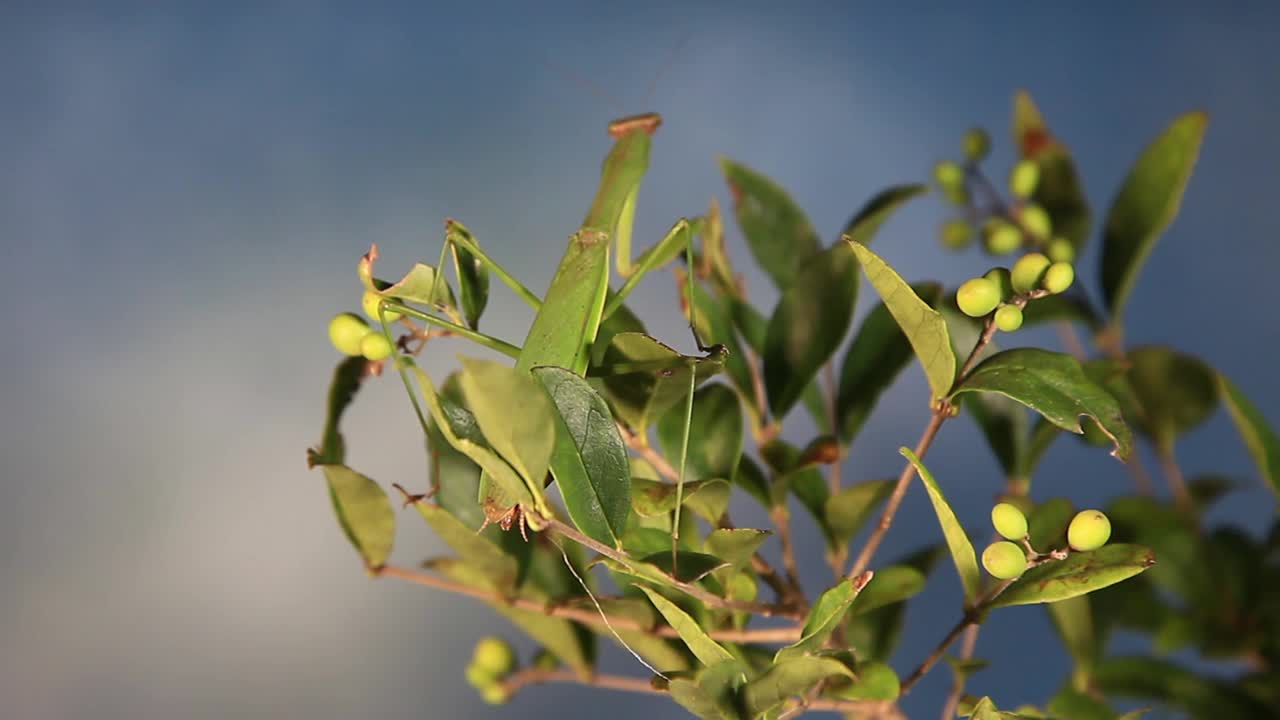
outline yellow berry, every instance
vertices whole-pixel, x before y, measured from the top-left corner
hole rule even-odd
[[[995,324],[1000,331],[1005,332],[1013,332],[1019,329],[1023,323],[1023,312],[1017,305],[1003,305],[997,309],[994,318]]]
[[[1008,540],[1014,541],[1019,540],[1027,535],[1028,527],[1026,516],[1019,508],[1009,503],[999,503],[992,508],[991,517],[993,526],[1000,535]]]
[[[477,690],[481,691],[493,685],[497,684],[499,678],[485,668],[478,665],[473,662],[468,665],[465,669],[465,677],[468,683]]]
[[[1047,256],[1054,262],[1073,262],[1076,254],[1074,245],[1067,239],[1063,237],[1058,237],[1049,242],[1046,249]]]
[[[341,313],[334,316],[329,322],[328,331],[329,337],[334,347],[345,355],[354,356],[361,356],[361,340],[372,331],[367,323],[361,318],[353,313]]]
[[[378,294],[367,289],[362,296],[362,307],[366,315],[375,321],[379,321],[379,305],[382,299]],[[385,313],[385,318],[388,323],[394,322],[401,317],[400,313],[387,310]]]
[[[1046,240],[1051,237],[1052,229],[1052,223],[1049,215],[1043,207],[1033,204],[1026,204],[1019,212],[1019,219],[1024,228],[1032,235],[1039,239]]]
[[[965,132],[962,143],[964,155],[969,162],[978,162],[986,157],[990,149],[990,137],[984,129],[979,127],[974,127]]]
[[[985,278],[972,278],[961,285],[956,292],[956,302],[962,312],[971,317],[983,317],[996,308],[1000,301],[1000,295],[999,288],[992,282]]]
[[[982,276],[994,283],[995,283],[1000,292],[1000,297],[1002,302],[1007,302],[1013,297],[1013,291],[1011,281],[1011,277],[1009,269],[1004,267],[993,267]]]
[[[1032,160],[1023,159],[1012,168],[1009,178],[1009,188],[1012,195],[1021,198],[1028,198],[1035,192],[1040,176],[1040,171],[1038,163]]]
[[[1022,245],[1023,239],[1021,230],[1015,225],[1002,218],[991,218],[983,226],[985,248],[993,255],[1004,255],[1015,251]]]
[[[1044,255],[1037,252],[1025,254],[1016,261],[1011,271],[1011,280],[1013,289],[1019,293],[1027,293],[1039,287],[1041,280],[1051,264],[1050,260]]]
[[[991,575],[999,579],[1006,580],[1018,577],[1026,568],[1027,563],[1025,554],[1022,548],[1012,542],[1006,541],[999,541],[987,546],[982,555],[982,561],[983,565]]]
[[[1068,542],[1074,550],[1085,552],[1095,550],[1103,546],[1110,539],[1111,529],[1110,521],[1104,513],[1095,509],[1081,511],[1074,516],[1068,528]]]
[[[1074,270],[1072,264],[1065,262],[1055,262],[1048,267],[1043,276],[1041,282],[1043,288],[1054,295],[1065,291],[1071,286],[1074,280]]]
[[[497,678],[509,674],[516,664],[516,656],[512,647],[502,638],[495,636],[487,636],[478,641],[473,654],[472,663],[488,671]]]
[[[393,351],[393,347],[390,341],[381,332],[375,331],[370,331],[362,340],[360,345],[361,353],[365,358],[371,361],[380,361],[390,356]]]
[[[509,697],[508,691],[500,683],[496,683],[479,691],[483,702],[492,705],[500,705],[504,704],[508,701]]]
[[[964,171],[958,164],[952,161],[940,161],[934,165],[934,178],[938,185],[944,189],[959,187],[963,185],[964,179]]]

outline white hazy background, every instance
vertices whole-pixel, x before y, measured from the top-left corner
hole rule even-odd
[[[169,3],[162,12],[128,4],[7,3],[0,7],[0,261],[0,716],[15,718],[221,718],[678,717],[667,700],[567,686],[533,687],[508,708],[486,707],[462,681],[462,665],[478,635],[516,632],[473,601],[365,576],[334,521],[320,473],[306,471],[302,451],[318,439],[333,353],[323,330],[331,313],[357,307],[356,259],[377,241],[387,270],[437,258],[443,219],[457,218],[535,290],[544,289],[595,188],[611,116],[655,109],[665,114],[640,202],[639,237],[656,238],[677,216],[701,213],[712,194],[728,202],[714,159],[723,153],[768,173],[791,191],[829,241],[863,201],[888,184],[925,179],[934,160],[957,155],[960,133],[973,122],[989,126],[998,146],[989,168],[1001,178],[1010,158],[1007,127],[1013,90],[1027,86],[1077,157],[1098,216],[1141,147],[1181,111],[1202,107],[1213,115],[1206,146],[1180,218],[1152,255],[1130,303],[1131,343],[1171,342],[1225,370],[1271,416],[1280,399],[1272,368],[1280,336],[1273,309],[1277,260],[1273,169],[1280,166],[1278,16],[1272,4],[1094,6],[869,4],[539,4]],[[978,654],[996,661],[969,685],[1009,706],[1046,700],[1069,669],[1039,608],[997,612],[982,632]],[[385,483],[426,484],[420,438],[397,382],[369,382],[346,422],[351,464]],[[907,277],[956,283],[987,268],[989,259],[940,252],[934,234],[947,209],[934,197],[915,202],[885,227],[876,246]],[[1187,472],[1224,471],[1247,482],[1213,517],[1261,530],[1274,506],[1222,412],[1179,446]],[[845,478],[893,475],[924,421],[924,382],[909,368],[856,445]],[[929,459],[966,524],[980,528],[1001,479],[970,421],[949,424]],[[1128,489],[1128,474],[1104,453],[1061,440],[1036,479],[1036,497],[1067,494],[1086,506]],[[914,609],[894,665],[907,673],[958,617],[955,574],[944,563]],[[632,304],[660,336],[686,343],[668,274],[656,275]],[[881,559],[936,541],[938,528],[915,487]],[[518,343],[531,316],[509,293],[495,289],[485,329]],[[445,549],[405,513],[394,559],[408,565]],[[912,716],[933,717],[950,679],[938,668],[904,702]],[[816,533],[800,533],[805,579],[815,589],[828,581]],[[427,365],[441,375],[468,346],[441,344]],[[754,268],[748,280],[766,311],[777,297]],[[1081,280],[1096,292],[1096,241],[1082,261]],[[611,646],[604,667],[618,673],[642,670]],[[1028,332],[1005,343],[1058,345],[1052,332]],[[734,227],[730,246],[740,268],[752,263]],[[797,413],[790,433],[803,441],[806,421]]]

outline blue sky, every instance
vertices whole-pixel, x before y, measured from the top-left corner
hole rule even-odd
[[[0,244],[9,273],[0,287],[0,407],[0,572],[0,647],[0,696],[15,716],[34,718],[121,717],[594,717],[606,706],[619,719],[672,712],[665,701],[562,686],[531,689],[516,708],[488,709],[462,683],[459,659],[494,622],[488,611],[444,594],[365,579],[334,523],[319,475],[305,471],[301,451],[316,440],[332,352],[323,333],[326,318],[357,303],[356,258],[377,241],[388,268],[436,259],[444,218],[457,218],[534,289],[544,288],[594,189],[611,116],[655,109],[665,115],[639,205],[638,235],[655,238],[677,217],[701,212],[712,195],[728,202],[715,160],[723,153],[768,173],[789,189],[828,240],[866,199],[886,185],[925,178],[934,160],[956,154],[961,131],[976,122],[993,129],[995,171],[1007,167],[1011,93],[1026,86],[1075,154],[1098,214],[1143,145],[1180,112],[1202,107],[1213,119],[1181,216],[1153,254],[1130,302],[1130,343],[1171,343],[1223,369],[1269,413],[1280,401],[1271,370],[1280,338],[1271,289],[1278,260],[1272,173],[1280,164],[1278,18],[1272,6],[971,4],[765,3],[701,4],[469,3],[462,7],[300,3],[168,4],[165,11],[9,4],[0,13]],[[996,615],[983,631],[978,653],[996,661],[970,685],[1010,705],[1047,698],[1067,672],[1042,611],[1030,607]],[[368,388],[349,420],[353,464],[382,481],[424,478],[419,440],[399,389],[383,381]],[[931,197],[888,224],[876,245],[906,277],[957,283],[991,264],[975,254],[944,255],[933,237],[947,210]],[[1223,471],[1250,482],[1213,517],[1260,528],[1273,504],[1221,412],[1178,447],[1187,472]],[[913,368],[893,390],[855,448],[845,477],[891,475],[924,421],[922,375]],[[929,459],[965,522],[979,525],[999,484],[998,471],[969,423],[948,425]],[[1127,474],[1104,454],[1061,442],[1036,480],[1036,496],[1067,494],[1088,506],[1127,489]],[[916,611],[894,664],[906,673],[956,619],[956,581],[944,567]],[[667,274],[647,282],[637,303],[656,333],[684,339]],[[891,555],[935,538],[936,526],[917,487],[889,539]],[[491,332],[518,342],[530,317],[510,294],[496,294],[485,324]],[[444,551],[423,529],[405,521],[396,557],[407,563]],[[931,717],[950,679],[936,671],[905,701],[909,712]],[[816,535],[800,534],[810,586],[826,581]],[[1053,651],[1031,675],[1017,657],[1033,639]],[[761,273],[747,277],[763,308],[774,300]],[[1054,334],[1027,332],[1016,343],[1057,345]],[[740,267],[750,264],[736,227],[729,242]],[[613,652],[605,666],[630,673],[634,664]],[[440,373],[454,365],[443,351],[429,362]],[[1097,263],[1096,242],[1081,263]]]

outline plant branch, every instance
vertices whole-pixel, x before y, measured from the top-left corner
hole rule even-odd
[[[957,673],[950,691],[945,699],[942,712],[940,716],[941,720],[950,720],[956,716],[956,709],[963,694],[965,686],[963,673]],[[967,660],[971,659],[975,650],[978,635],[981,626],[977,624],[971,624],[965,629],[961,647],[960,660]]]
[[[375,575],[389,577],[470,597],[486,602],[570,620],[606,629],[611,625],[615,629],[635,631],[661,637],[679,638],[678,631],[667,625],[650,626],[625,616],[611,617],[607,624],[595,608],[543,602],[519,597],[511,598],[497,592],[464,584],[451,579],[392,565],[387,565],[375,571]],[[777,628],[745,629],[712,629],[707,631],[712,638],[726,642],[745,643],[753,642],[786,644],[798,641],[802,629],[798,626],[791,625]]]
[[[1184,475],[1178,462],[1171,444],[1158,443],[1156,448],[1162,472],[1169,486],[1177,508],[1190,518],[1195,518],[1194,503],[1190,495]]]
[[[901,693],[906,694],[912,686],[922,678],[943,656],[946,651],[955,640],[971,626],[975,626],[981,619],[990,605],[1014,580],[1005,580],[993,587],[986,597],[965,612],[961,619],[947,634],[921,663],[901,684]]]
[[[501,681],[501,685],[509,696],[530,685],[553,682],[582,684],[594,687],[633,692],[652,694],[666,694],[665,690],[655,687],[651,681],[643,678],[597,673],[585,680],[569,669],[558,668],[552,669],[528,668],[516,671]]]

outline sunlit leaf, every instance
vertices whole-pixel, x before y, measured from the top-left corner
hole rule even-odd
[[[719,518],[727,507],[731,491],[731,487],[727,481],[720,479],[685,482],[682,501],[685,506],[702,516],[713,521]],[[678,491],[677,484],[633,478],[631,490],[633,507],[638,514],[648,517],[663,515],[674,510]]]
[[[696,372],[696,386],[723,370],[723,355],[713,355],[707,358],[686,356],[642,333],[622,332],[614,336],[601,362],[588,371],[588,377],[599,377],[603,382],[606,395],[618,418],[637,431],[646,429],[686,396],[689,390],[690,372]]]
[[[492,589],[508,595],[514,591],[518,568],[516,560],[503,552],[491,542],[481,536],[438,505],[419,499],[412,503],[440,539],[450,546],[478,577],[483,579],[486,585]]]
[[[853,700],[886,701],[895,700],[899,697],[901,690],[899,677],[892,667],[883,662],[872,661],[868,662],[858,662],[856,679],[848,685],[834,688],[833,693],[844,699]]]
[[[1209,118],[1204,112],[1190,112],[1179,117],[1156,139],[1139,156],[1112,202],[1104,228],[1101,264],[1101,281],[1104,301],[1114,321],[1119,321],[1126,301],[1144,262],[1159,237],[1174,219],[1198,156]]]
[[[642,558],[641,562],[655,566],[665,573],[681,581],[690,583],[698,581],[718,569],[729,566],[725,560],[711,555],[695,552],[678,551],[677,556],[674,560],[668,545],[668,550],[657,552]]]
[[[456,301],[445,277],[437,275],[436,269],[429,265],[417,263],[399,280],[390,284],[379,281],[373,276],[373,265],[379,255],[375,244],[366,255],[362,256],[358,264],[357,272],[366,290],[371,291],[384,298],[425,305],[441,304],[448,308],[456,308]]]
[[[775,663],[809,653],[819,648],[843,620],[849,608],[861,589],[855,580],[842,578],[833,586],[821,594],[810,610],[798,641],[779,650],[775,657]]]
[[[348,538],[361,556],[367,568],[374,569],[382,567],[389,556],[394,542],[395,532],[395,516],[387,495],[378,484],[369,478],[343,465],[330,464],[321,466],[329,487],[331,500],[340,525]]]
[[[743,690],[744,705],[753,718],[782,704],[792,697],[804,695],[820,681],[828,678],[841,676],[852,678],[853,674],[844,664],[832,658],[808,656],[797,656],[779,661],[764,674],[748,683]]]
[[[943,532],[944,537],[960,578],[966,602],[973,602],[977,597],[981,589],[981,581],[974,549],[966,533],[946,499],[933,476],[920,460],[909,448],[902,447],[899,451],[915,468],[925,486]]]
[[[853,602],[849,611],[853,616],[867,613],[887,605],[905,600],[913,596],[923,590],[926,582],[926,575],[917,568],[906,565],[889,565],[875,569],[875,575]]]
[[[670,626],[676,630],[680,637],[703,665],[711,666],[724,661],[733,660],[732,655],[708,635],[697,622],[683,610],[657,592],[643,585],[635,586],[645,593]]]
[[[539,495],[549,468],[556,437],[555,409],[544,388],[527,373],[498,362],[473,358],[459,357],[463,369],[459,382],[468,405],[489,444],[521,475],[536,499]],[[521,408],[519,413],[512,413],[511,407]]]
[[[1088,593],[1122,581],[1140,573],[1155,564],[1156,558],[1151,550],[1142,546],[1125,544],[1110,544],[1091,552],[1073,553],[1064,560],[1048,562],[1028,570],[995,599],[991,606],[996,607],[1059,601]]]
[[[721,528],[712,531],[705,540],[706,551],[711,555],[724,560],[736,569],[744,566],[763,543],[771,535],[771,531],[748,528],[739,528],[731,529]]]

